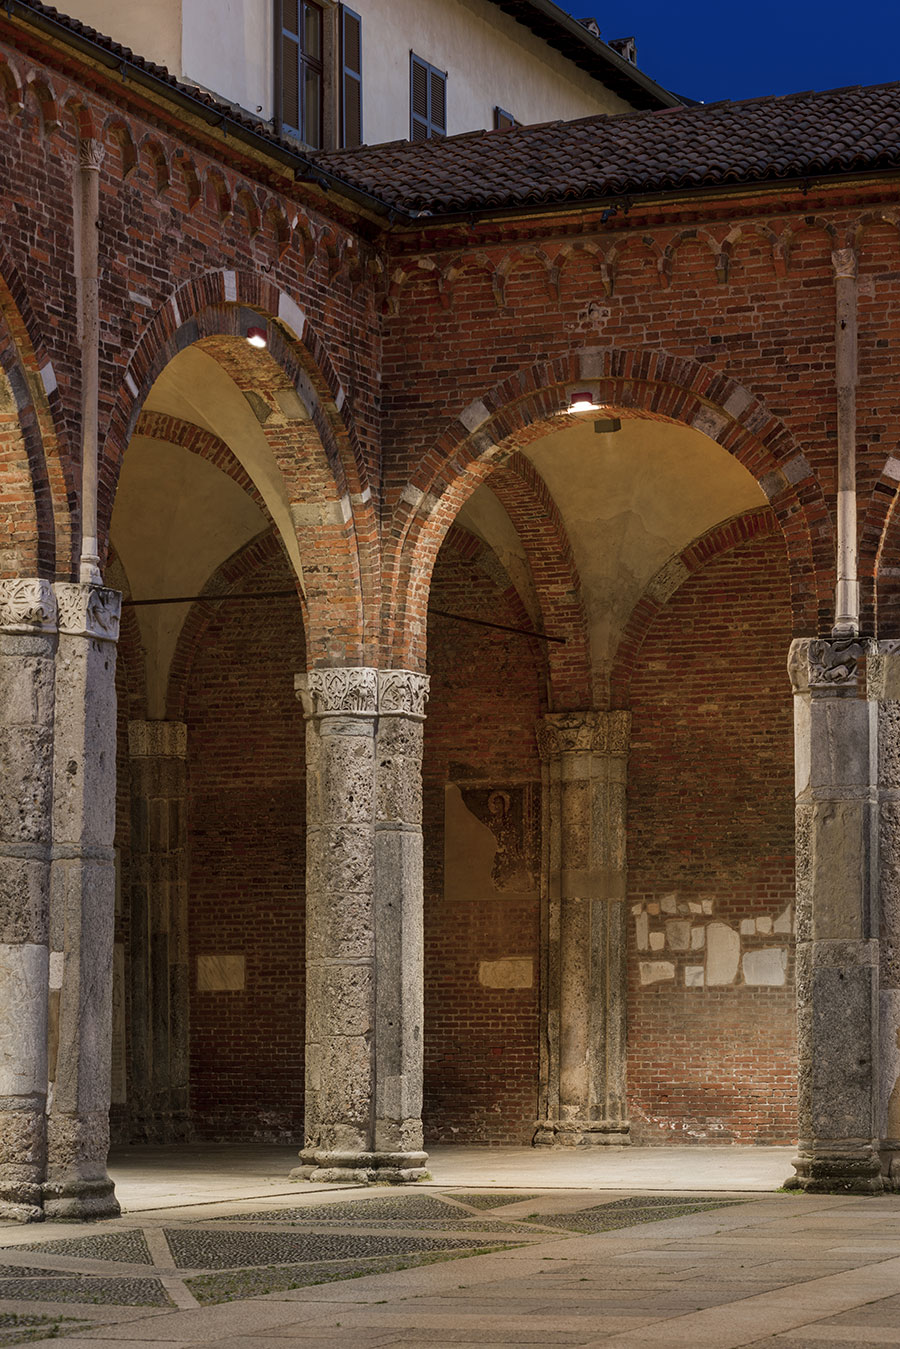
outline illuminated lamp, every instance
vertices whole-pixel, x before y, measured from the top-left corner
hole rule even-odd
[[[268,344],[267,333],[262,327],[253,326],[248,329],[246,335],[246,339],[250,345],[257,349],[265,349]]]

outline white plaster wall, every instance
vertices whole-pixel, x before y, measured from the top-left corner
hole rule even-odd
[[[270,0],[183,0],[182,19],[182,70],[184,79],[201,85],[220,94],[249,111],[267,120],[273,118],[274,46],[273,5]]]
[[[523,123],[575,118],[598,112],[630,111],[629,106],[486,0],[389,0],[357,0],[351,5],[363,19],[364,139],[370,143],[409,138],[409,51],[448,73],[447,94],[448,135],[492,127],[494,106],[499,105]]]
[[[497,104],[524,123],[575,118],[595,113],[630,111],[628,105],[486,0],[353,0],[352,7],[363,19],[363,115],[365,140],[370,143],[409,138],[409,51],[448,73],[447,112],[449,134],[493,127],[493,110]],[[274,45],[273,5],[270,0],[154,0],[153,5],[130,0],[67,0],[66,11],[185,79],[202,85],[268,120],[273,117]]]
[[[129,47],[137,54],[164,66],[175,76],[182,75],[181,56],[181,22],[182,0],[155,0],[151,3],[145,3],[141,0],[63,0],[58,7],[65,13],[93,27],[103,34]]]

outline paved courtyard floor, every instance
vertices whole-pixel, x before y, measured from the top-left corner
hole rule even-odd
[[[185,1349],[189,1346],[260,1349],[318,1345],[365,1349],[459,1346],[607,1346],[611,1349],[755,1345],[799,1349],[900,1344],[900,1196],[864,1198],[777,1193],[790,1154],[781,1149],[656,1149],[600,1158],[536,1159],[531,1171],[510,1154],[463,1149],[432,1161],[433,1182],[412,1188],[316,1187],[283,1180],[290,1149],[133,1149],[115,1157],[112,1169],[126,1211],[120,1219],[93,1224],[0,1225],[0,1345],[72,1343],[114,1349]],[[731,1189],[722,1187],[723,1166],[734,1177]]]

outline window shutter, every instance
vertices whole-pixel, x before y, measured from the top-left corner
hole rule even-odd
[[[363,136],[362,107],[361,17],[346,6],[341,7],[341,58],[342,68],[341,89],[342,145],[347,148],[362,145]]]
[[[422,141],[427,139],[429,134],[429,66],[412,55],[411,60],[411,140]]]
[[[494,129],[508,129],[517,126],[516,119],[510,114],[498,106],[495,106],[494,113]]]
[[[410,139],[415,142],[446,135],[446,74],[411,53],[410,112]]]
[[[446,83],[445,76],[432,68],[430,76],[431,107],[430,111],[431,135],[446,135]]]

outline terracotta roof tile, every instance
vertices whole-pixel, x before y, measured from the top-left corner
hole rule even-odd
[[[611,197],[670,190],[761,183],[823,175],[900,168],[900,83],[670,109],[614,117],[602,116],[458,136],[415,144],[404,141],[309,157],[325,169],[395,208],[415,214],[438,214]]]

